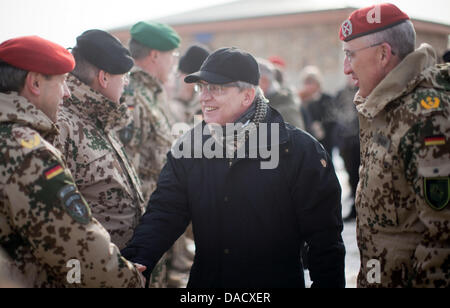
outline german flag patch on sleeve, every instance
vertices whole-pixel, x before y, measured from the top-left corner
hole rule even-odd
[[[425,140],[425,146],[430,146],[445,145],[446,143],[446,141],[445,136],[441,135],[439,136],[434,136],[426,137]]]
[[[47,180],[50,180],[63,173],[64,172],[64,168],[59,164],[56,164],[51,167],[47,169],[44,171],[44,175]]]

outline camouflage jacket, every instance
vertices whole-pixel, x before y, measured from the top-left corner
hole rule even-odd
[[[116,134],[117,128],[124,126],[127,120],[127,109],[125,105],[112,102],[80,81],[71,74],[66,81],[72,93],[72,97],[65,101],[60,110],[57,123],[60,130],[59,140],[57,146],[65,156],[68,165],[81,192],[92,209],[93,215],[106,229],[110,233],[112,241],[121,249],[125,247],[139,221],[141,215],[145,211],[140,182],[134,169],[130,163],[121,142]]]
[[[361,258],[361,269],[358,279],[358,287],[450,287],[450,210],[449,204],[450,146],[449,140],[450,132],[450,65],[436,65],[434,50],[428,45],[424,45],[408,56],[393,70],[385,78],[366,99],[356,96],[355,101],[358,110],[360,122],[361,156],[360,181],[358,187],[356,203],[357,211],[357,235]]]
[[[89,206],[79,192],[70,173],[63,160],[61,153],[48,142],[53,140],[57,133],[56,127],[44,113],[36,108],[24,98],[13,92],[9,94],[0,94],[0,244],[9,256],[0,257],[2,272],[8,275],[10,281],[26,287],[134,287],[143,286],[140,276],[133,265],[121,257],[117,247],[111,243],[109,235],[96,219],[92,218]],[[79,260],[81,279],[72,284],[67,278],[70,277],[70,260]]]
[[[126,150],[128,155],[132,160],[142,182],[143,191],[145,200],[148,202],[151,194],[155,189],[159,175],[166,161],[166,155],[172,145],[173,139],[171,132],[172,121],[164,90],[157,80],[142,70],[136,68],[131,72],[130,83],[125,91],[124,98],[132,115],[133,123],[133,137],[126,145]]]
[[[178,98],[176,99],[172,99],[169,104],[170,108],[170,112],[173,114],[174,120],[178,123],[185,123],[193,127],[194,119],[195,116],[201,116],[202,114],[200,99],[200,96],[196,93],[190,101],[184,101]],[[179,132],[173,132],[178,136]],[[201,122],[201,120],[198,121]]]

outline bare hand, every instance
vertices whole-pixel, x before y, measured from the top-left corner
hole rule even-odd
[[[147,268],[146,266],[136,263],[134,264],[137,270],[141,273],[143,273]]]

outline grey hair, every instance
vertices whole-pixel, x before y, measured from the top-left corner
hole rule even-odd
[[[255,95],[258,96],[263,93],[262,89],[258,86],[260,85],[254,85],[246,82],[240,81],[236,81],[238,82],[233,82],[232,85],[237,87],[239,90],[240,91],[247,89],[255,89],[256,93]]]
[[[77,47],[72,48],[72,53],[75,59],[76,63],[75,69],[71,73],[79,79],[79,80],[88,85],[92,85],[95,79],[98,75],[100,71],[101,70],[86,60],[80,53]]]
[[[300,78],[303,83],[305,83],[308,79],[308,81],[312,80],[316,82],[321,86],[323,83],[323,76],[319,68],[315,66],[306,66],[301,72],[300,74],[301,78]]]
[[[371,44],[376,44],[384,42],[388,43],[391,46],[393,54],[398,56],[402,60],[409,54],[415,50],[416,42],[416,33],[413,25],[410,20],[406,20],[406,21],[388,29],[371,34],[365,36],[367,41]]]
[[[142,44],[134,39],[131,39],[129,43],[129,50],[131,54],[131,55],[135,60],[139,60],[144,58],[148,56],[148,55],[152,50],[152,49]]]
[[[255,89],[255,99],[266,100],[267,100],[265,96],[263,91],[259,85],[254,85],[246,82],[238,81],[233,83],[237,88],[238,86],[239,91],[242,91],[246,89]]]
[[[28,71],[23,70],[10,65],[7,63],[0,61],[0,92],[4,93],[13,91],[20,92],[23,88],[25,84],[25,80],[28,73]]]

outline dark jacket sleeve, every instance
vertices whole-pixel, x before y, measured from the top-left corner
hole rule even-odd
[[[292,185],[292,195],[301,235],[306,241],[309,247],[308,260],[310,275],[313,283],[312,287],[329,287],[334,288],[345,287],[344,261],[345,257],[345,248],[341,234],[343,227],[341,208],[341,189],[333,165],[329,156],[320,144],[307,134],[297,134],[297,140],[293,142],[297,156],[303,158],[298,160],[296,172]]]
[[[133,237],[126,247],[122,251],[123,256],[131,261],[147,266],[147,271],[143,274],[148,277],[156,264],[162,256],[182,234],[186,229],[190,221],[185,183],[184,170],[180,159],[174,159],[169,152],[167,162],[162,171],[159,178],[157,188],[152,195],[146,212],[135,230]]]

